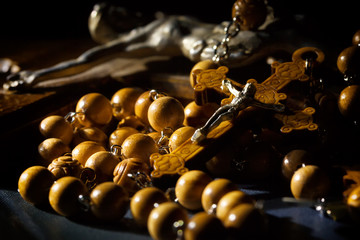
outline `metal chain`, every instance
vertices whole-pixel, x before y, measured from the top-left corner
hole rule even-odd
[[[220,42],[214,46],[214,55],[212,59],[216,64],[217,64],[224,60],[228,58],[230,54],[229,49],[229,45],[228,45],[231,39],[236,36],[240,31],[240,24],[235,17],[229,23],[224,29],[225,35],[221,42]]]

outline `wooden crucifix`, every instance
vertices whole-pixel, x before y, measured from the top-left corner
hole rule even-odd
[[[244,132],[256,115],[260,114],[267,109],[273,109],[280,113],[285,107],[279,102],[287,98],[286,94],[281,91],[293,81],[297,81],[306,82],[311,78],[306,74],[308,62],[303,56],[309,52],[314,53],[316,57],[315,62],[320,64],[324,58],[323,52],[318,49],[309,47],[299,49],[292,54],[292,62],[285,62],[283,63],[275,62],[271,65],[272,69],[272,75],[260,84],[254,79],[249,79],[245,86],[225,77],[228,71],[227,67],[222,66],[216,69],[198,70],[194,73],[196,77],[194,87],[195,97],[195,101],[201,103],[206,103],[213,92],[218,92],[227,95],[221,102],[221,106],[202,128],[197,129],[193,136],[172,152],[168,154],[160,154],[156,153],[151,155],[150,159],[153,169],[151,173],[151,178],[159,178],[165,175],[182,174],[195,167],[214,156],[220,148],[236,134],[238,135]],[[294,130],[298,130],[307,129],[311,131],[317,129],[317,124],[313,123],[312,115],[315,113],[315,109],[308,107],[291,115],[276,113],[275,117],[283,122],[284,126],[280,130],[284,133],[288,133]],[[235,87],[243,89],[239,90]]]

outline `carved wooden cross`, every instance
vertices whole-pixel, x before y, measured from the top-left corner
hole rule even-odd
[[[221,147],[224,144],[235,134],[239,135],[244,132],[256,115],[261,114],[264,110],[256,106],[248,106],[238,112],[234,119],[222,121],[208,132],[205,139],[199,142],[189,139],[171,153],[162,155],[157,153],[151,155],[150,159],[153,169],[151,176],[153,178],[159,178],[165,175],[184,174],[189,168],[193,168],[213,157]],[[323,52],[318,49],[310,47],[305,47],[294,52],[292,56],[292,62],[287,62],[283,63],[275,62],[271,65],[272,71],[272,75],[260,84],[254,79],[250,79],[246,82],[252,84],[257,88],[253,98],[261,103],[274,105],[287,98],[286,94],[281,91],[293,81],[305,82],[309,80],[309,76],[305,73],[307,69],[307,60],[302,57],[309,52],[317,54],[316,63],[321,63],[324,58]],[[196,75],[194,89],[196,103],[203,104],[209,101],[217,93],[227,95],[221,102],[222,106],[230,103],[235,96],[228,91],[223,91],[222,86],[223,79],[229,81],[235,86],[243,88],[244,86],[226,77],[228,71],[227,67],[222,66],[216,69],[195,70],[194,74]],[[316,112],[314,108],[308,107],[291,115],[287,115],[280,113],[275,114],[275,118],[280,119],[284,125],[280,130],[284,133],[288,133],[294,130],[298,130],[307,129],[311,131],[315,130],[319,127],[313,121],[312,115]]]

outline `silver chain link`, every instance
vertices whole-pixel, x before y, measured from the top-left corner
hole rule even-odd
[[[230,54],[229,49],[229,43],[232,38],[236,36],[240,31],[240,24],[234,17],[224,29],[225,35],[221,42],[220,42],[214,46],[214,55],[212,59],[216,64],[218,64],[222,61],[227,59],[228,58]]]

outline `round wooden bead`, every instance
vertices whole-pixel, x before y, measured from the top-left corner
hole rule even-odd
[[[189,221],[185,230],[184,235],[186,240],[198,240],[219,239],[225,238],[226,234],[225,229],[221,221],[214,215],[208,214],[204,212],[199,212],[194,215]]]
[[[98,143],[105,147],[106,147],[108,142],[108,138],[106,134],[100,129],[96,127],[83,127],[81,128],[77,128],[74,132],[72,144],[75,146],[85,141],[93,141]]]
[[[129,177],[128,174],[135,174],[139,172],[149,175],[150,174],[150,170],[149,165],[142,160],[137,158],[127,158],[129,159],[125,159],[119,163],[118,164],[115,168],[113,174],[113,182],[125,188],[129,194],[131,196],[140,189],[135,180]]]
[[[179,205],[173,202],[166,202],[161,204],[156,208],[151,211],[148,219],[147,226],[151,237],[156,240],[161,240],[176,239],[178,234],[174,230],[174,223],[181,220],[186,225],[188,221],[187,211]]]
[[[346,202],[349,208],[350,215],[354,220],[359,221],[360,221],[360,186],[357,186],[352,190],[346,200]]]
[[[296,199],[306,199],[315,200],[326,196],[330,189],[330,181],[329,177],[325,171],[319,167],[314,165],[307,165],[300,168],[293,174],[290,185],[291,191],[293,195]]]
[[[171,152],[173,151],[183,143],[191,138],[196,129],[192,127],[188,126],[184,126],[179,128],[171,134],[168,145],[169,145],[170,151]]]
[[[219,200],[227,193],[231,191],[237,190],[237,188],[236,184],[235,184],[229,180],[224,178],[220,178],[212,181],[205,187],[202,194],[201,199],[202,206],[205,212],[210,212],[213,207],[214,204],[217,205]]]
[[[199,128],[203,126],[213,114],[220,106],[218,104],[214,103],[208,103],[204,105],[200,105],[202,106],[196,104],[195,101],[191,102],[185,106],[184,110],[184,114],[185,116],[183,124],[186,126],[191,126],[195,128]]]
[[[91,203],[91,212],[99,219],[107,221],[120,219],[124,216],[127,210],[128,206],[129,198],[128,194],[125,189],[118,185],[112,182],[103,182],[95,187],[92,191],[90,195]]]
[[[196,84],[196,74],[194,74],[194,71],[199,69],[201,70],[214,69],[218,67],[216,63],[213,61],[209,59],[207,60],[200,61],[194,65],[190,73],[190,83],[193,88]]]
[[[102,126],[107,124],[111,122],[112,116],[112,108],[109,99],[103,95],[99,93],[89,93],[80,98],[76,106],[76,117],[82,125],[87,127],[92,126]]]
[[[135,114],[144,124],[149,125],[148,116],[148,111],[149,107],[154,100],[154,98],[151,92],[153,90],[148,90],[150,91],[146,91],[140,95],[136,101],[135,106],[135,110],[134,108]],[[159,94],[158,98],[159,97],[165,96],[163,94]]]
[[[236,21],[240,24],[241,28],[241,30],[252,30],[257,28],[262,24],[263,24],[266,18],[267,14],[267,9],[265,4],[263,0],[237,0],[234,4],[232,10],[232,17],[236,19]]]
[[[120,120],[128,116],[133,115],[135,114],[134,110],[135,104],[138,98],[143,92],[143,90],[139,88],[133,87],[127,87],[119,90],[112,96],[111,100],[111,104],[113,108],[113,114],[116,119]]]
[[[344,49],[339,55],[337,61],[337,66],[339,71],[343,74],[352,75],[352,74],[356,74],[360,71],[358,67],[360,63],[360,47],[356,45],[355,45]]]
[[[182,125],[184,120],[184,108],[182,104],[176,99],[168,96],[164,96],[157,99],[149,106],[148,113],[148,119],[150,124],[153,129],[160,132],[167,127],[173,129],[171,130],[175,130]]]
[[[353,36],[352,41],[353,46],[354,45],[358,45],[360,42],[360,30],[358,30],[358,32],[357,30]]]
[[[71,151],[70,147],[64,143],[61,139],[57,138],[48,138],[41,142],[38,147],[38,151],[40,155],[44,161],[44,165],[46,166],[50,164],[52,160],[66,153],[70,153]]]
[[[130,209],[133,217],[136,222],[140,225],[142,226],[146,226],[151,211],[162,203],[167,202],[168,200],[164,192],[159,189],[155,187],[147,187],[141,189],[135,193],[131,199],[130,205]]]
[[[60,116],[54,115],[50,116],[49,116],[42,120],[39,126],[40,133],[46,138],[58,138],[62,140],[66,145],[69,145],[72,139],[73,135],[73,128],[69,122],[64,119],[65,118]]]
[[[115,130],[110,134],[109,141],[109,146],[116,145],[117,145],[121,146],[126,138],[133,134],[134,134],[139,132],[134,128],[130,127],[122,127]]]
[[[52,208],[59,214],[67,217],[75,215],[81,211],[81,206],[78,199],[80,195],[87,195],[88,193],[87,189],[83,182],[78,178],[71,176],[66,176],[59,179],[51,186],[49,194],[49,201]]]
[[[126,158],[136,158],[140,159],[145,163],[149,165],[149,158],[151,154],[159,152],[157,144],[155,142],[151,137],[146,134],[140,133],[135,133],[125,139],[121,147],[122,149],[122,155]]]
[[[235,237],[240,236],[245,239],[261,239],[257,237],[263,236],[266,232],[266,224],[265,217],[259,209],[255,208],[253,204],[244,203],[235,207],[229,211],[227,217],[223,223],[228,232],[230,236]]]
[[[55,159],[49,164],[48,169],[54,176],[56,180],[65,176],[73,176],[79,178],[80,178],[83,168],[81,164],[76,160],[72,159],[72,157],[70,156],[61,156]]]
[[[161,138],[161,133],[159,132],[153,131],[155,132],[148,133],[147,135],[151,137],[156,142],[154,143],[158,143]]]
[[[359,107],[360,101],[360,86],[358,85],[352,85],[343,89],[339,95],[338,106],[340,113],[345,117],[351,120],[359,120],[360,118],[360,111],[358,105]]]
[[[54,177],[50,171],[46,167],[40,166],[33,166],[26,169],[20,176],[18,183],[18,190],[23,199],[32,204],[36,205],[44,203],[47,201],[50,187],[54,182]]]
[[[254,199],[249,195],[240,190],[236,190],[227,193],[220,199],[217,205],[216,211],[216,215],[221,221],[225,221],[231,209],[232,209],[240,204],[246,203],[253,204],[255,203]]]
[[[192,210],[199,210],[202,206],[201,201],[201,197],[204,189],[212,180],[212,178],[202,171],[198,170],[192,170],[183,174],[177,181],[175,187],[175,194],[177,198],[179,203],[186,208]]]
[[[312,161],[312,156],[308,151],[301,149],[294,149],[287,153],[283,159],[281,168],[282,170],[282,174],[286,180],[290,181],[295,171],[304,165],[306,165],[310,164],[313,160]]]
[[[113,172],[115,168],[120,161],[118,157],[112,153],[107,151],[100,151],[91,155],[88,159],[85,164],[85,167],[93,169],[96,175],[96,183],[101,183],[107,181],[111,181],[113,178]]]
[[[96,142],[92,141],[86,141],[79,144],[75,147],[73,148],[72,153],[72,157],[77,160],[84,166],[89,157],[96,152],[100,151],[104,151],[106,150],[103,146]]]

